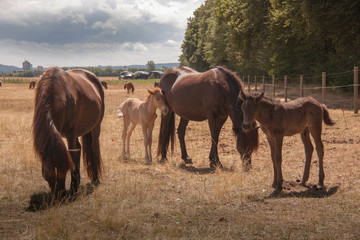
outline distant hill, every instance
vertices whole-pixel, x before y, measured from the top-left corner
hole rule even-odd
[[[13,66],[4,65],[0,64],[0,73],[11,73],[15,71],[19,71],[23,69],[21,68],[20,68]]]

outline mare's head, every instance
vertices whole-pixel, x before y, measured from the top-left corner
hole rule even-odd
[[[161,110],[162,114],[166,115],[169,111],[169,108],[165,100],[165,98],[163,94],[161,89],[157,87],[153,88],[155,89],[149,90],[148,89],[149,94],[148,98],[151,99],[154,105]]]
[[[126,87],[127,84],[125,82],[124,86],[124,89],[126,89],[127,85]]]
[[[159,82],[157,81],[154,82],[154,87],[159,87]]]
[[[264,93],[259,94],[249,93],[246,94],[242,91],[241,90],[238,97],[242,100],[241,110],[243,113],[243,121],[242,126],[243,130],[247,132],[251,130],[253,123],[255,120],[255,115],[258,107],[258,103],[263,99],[264,95]],[[240,108],[239,104],[235,107]]]

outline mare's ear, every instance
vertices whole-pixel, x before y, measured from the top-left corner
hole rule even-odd
[[[150,90],[148,90],[148,93],[152,95],[154,95],[154,92]]]
[[[263,98],[264,96],[264,92],[262,92],[256,99],[256,103],[260,102]]]
[[[240,94],[239,95],[240,99],[244,101],[246,98],[246,97],[245,93],[241,90],[240,89]]]

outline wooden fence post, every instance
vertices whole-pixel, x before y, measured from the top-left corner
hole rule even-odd
[[[287,102],[287,75],[285,75],[284,78],[284,82],[285,96],[285,102]]]
[[[303,97],[304,93],[303,88],[303,75],[300,75],[300,97]]]
[[[326,72],[322,72],[322,103],[325,104],[326,104]]]
[[[272,78],[273,94],[273,98],[275,98],[275,75],[273,75]]]
[[[357,114],[358,112],[358,106],[359,108],[358,101],[359,96],[358,93],[358,67],[354,67],[354,114]]]
[[[264,94],[265,92],[265,77],[263,74],[262,78],[263,90]]]
[[[248,84],[248,92],[250,92],[250,75],[248,75],[248,82],[247,80]]]
[[[257,79],[255,74],[254,78],[255,84],[255,92],[257,92]]]

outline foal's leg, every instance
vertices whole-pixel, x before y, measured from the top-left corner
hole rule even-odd
[[[215,114],[211,114],[208,118],[208,122],[211,133],[211,136],[212,144],[209,156],[210,164],[210,168],[218,167],[222,167],[222,165],[219,159],[218,154],[218,148],[217,148],[220,131],[227,118],[228,117],[222,118],[218,118]]]
[[[178,136],[180,144],[181,150],[181,158],[184,160],[185,164],[191,164],[193,163],[191,158],[188,156],[185,143],[185,140],[184,140],[186,128],[189,122],[190,121],[182,118],[180,118],[180,122],[178,128],[177,127]]]
[[[272,186],[274,188],[276,188],[277,184],[277,171],[275,155],[275,145],[274,140],[267,136],[267,139],[270,146],[271,154],[271,158],[273,165],[273,172],[274,176]]]
[[[274,152],[275,160],[275,165],[277,173],[276,191],[281,191],[282,189],[283,180],[282,171],[281,164],[282,166],[282,153],[283,135],[281,134],[277,134],[275,138],[275,154]]]
[[[133,122],[130,122],[129,129],[128,127],[126,140],[127,144],[127,150],[126,152],[127,156],[131,157],[130,156],[130,152],[129,148],[130,142],[130,138],[134,129],[136,126],[137,125]]]
[[[122,140],[123,147],[122,150],[122,155],[124,156],[126,155],[125,148],[125,144],[128,131],[128,127],[130,123],[130,119],[129,118],[124,116],[123,119],[124,127],[123,125]]]
[[[71,172],[71,186],[70,191],[71,189],[71,194],[75,194],[78,190],[78,188],[80,184],[80,164],[81,150],[81,146],[79,141],[77,137],[68,137],[67,139],[68,143],[68,147],[71,158],[75,165],[75,170]]]
[[[151,152],[152,146],[152,133],[154,125],[154,123],[153,123],[148,127],[147,131],[148,139],[148,148],[150,163],[152,162],[152,150]]]
[[[149,127],[144,123],[142,125],[142,129],[144,141],[145,153],[145,160],[146,164],[151,164],[152,160],[149,156],[149,138],[148,131]]]
[[[315,143],[316,147],[317,154],[319,159],[319,186],[322,187],[324,186],[324,178],[325,176],[323,168],[323,163],[324,151],[323,144],[321,138],[321,133],[322,131],[321,126],[322,128],[321,124],[319,128],[319,125],[317,128],[313,127],[312,128],[310,131]]]
[[[304,171],[303,177],[299,185],[306,186],[306,183],[309,177],[309,173],[311,164],[311,160],[313,151],[313,146],[310,139],[309,133],[309,129],[307,127],[301,134],[301,139],[304,145],[305,151],[305,155],[306,157]]]

